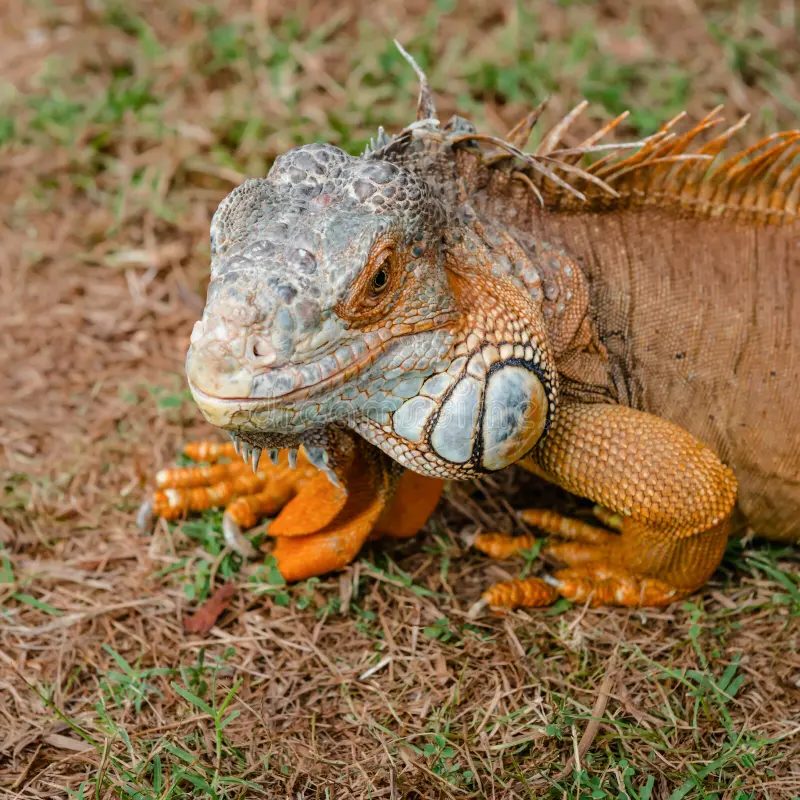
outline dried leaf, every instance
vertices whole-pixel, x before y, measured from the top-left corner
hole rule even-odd
[[[81,752],[93,749],[91,744],[85,741],[80,740],[67,736],[55,733],[43,737],[43,741],[55,748],[77,752]]]
[[[235,592],[235,585],[227,583],[219,587],[209,599],[193,614],[184,618],[184,632],[206,635],[216,623],[219,618],[231,603]]]

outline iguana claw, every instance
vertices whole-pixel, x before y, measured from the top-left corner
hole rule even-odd
[[[137,513],[136,522],[138,530],[143,533],[148,533],[152,532],[155,520],[153,504],[152,499],[146,499],[140,506]]]
[[[222,526],[222,530],[224,539],[228,547],[232,550],[248,560],[255,557],[258,551],[243,534],[240,526],[232,516],[227,512],[223,515]]]

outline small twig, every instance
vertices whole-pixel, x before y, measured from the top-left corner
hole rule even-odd
[[[600,685],[598,694],[591,712],[591,717],[577,747],[576,753],[570,757],[562,771],[555,777],[556,781],[564,780],[572,771],[574,767],[590,748],[599,730],[601,719],[605,711],[613,682],[616,676],[616,652],[610,660],[604,677]]]
[[[386,656],[376,664],[366,670],[359,676],[359,680],[365,680],[389,664],[393,660],[393,656]]]
[[[37,746],[33,755],[29,760],[27,764],[12,786],[10,791],[14,791],[21,787],[25,781],[43,745],[42,745],[41,741]]]
[[[129,735],[130,740],[150,735],[154,733],[160,733],[182,727],[190,724],[212,718],[209,714],[202,714],[185,719],[135,732]]]

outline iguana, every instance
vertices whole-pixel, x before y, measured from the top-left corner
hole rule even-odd
[[[737,519],[771,539],[800,540],[800,130],[777,134],[719,164],[716,159],[745,119],[697,147],[694,139],[720,123],[720,108],[684,133],[674,132],[682,114],[629,150],[602,142],[625,117],[624,113],[576,147],[559,147],[584,102],[544,135],[534,153],[523,152],[544,107],[533,110],[502,139],[483,134],[461,116],[439,125],[427,79],[408,55],[421,80],[417,120],[394,137],[381,132],[359,158],[325,143],[298,147],[277,158],[266,178],[248,180],[224,198],[211,223],[211,279],[204,313],[192,332],[186,368],[192,394],[207,420],[231,433],[232,445],[196,444],[188,452],[205,462],[240,453],[245,461],[160,472],[146,513],[175,518],[189,510],[227,504],[225,534],[235,547],[253,550],[238,531],[280,511],[269,528],[280,573],[290,581],[342,568],[371,536],[413,536],[433,511],[446,479],[466,479],[517,464],[600,506],[605,529],[534,509],[522,513],[527,521],[555,538],[544,551],[566,567],[549,576],[497,584],[483,595],[492,606],[545,606],[561,596],[594,604],[663,606],[700,588],[714,572]],[[474,544],[487,553],[501,557],[532,544],[530,538],[484,534]],[[590,166],[578,166],[586,153],[601,154]]]

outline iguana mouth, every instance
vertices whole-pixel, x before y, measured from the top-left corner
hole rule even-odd
[[[203,391],[187,376],[189,387],[196,401],[204,408],[215,406],[220,409],[253,410],[269,410],[279,408],[292,403],[308,400],[337,388],[348,382],[373,364],[377,358],[385,354],[405,340],[417,334],[443,328],[455,320],[457,315],[452,314],[443,319],[431,320],[414,327],[408,331],[392,336],[345,367],[329,374],[312,383],[293,388],[283,393],[269,397],[222,397]],[[301,375],[299,367],[286,368],[274,371],[278,374],[287,373],[291,370],[297,375]],[[305,366],[319,366],[322,359]]]

